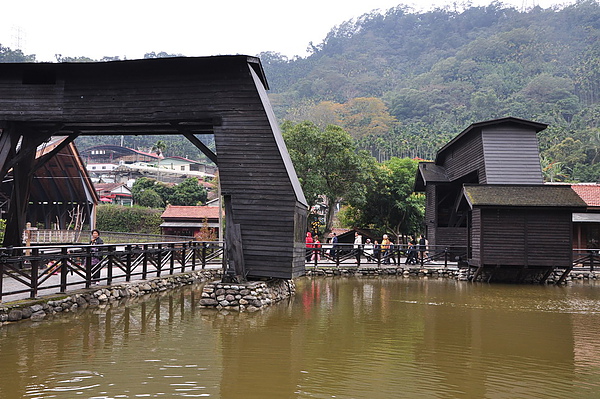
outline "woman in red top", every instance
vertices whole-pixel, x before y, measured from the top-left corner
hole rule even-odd
[[[310,260],[312,253],[312,248],[314,247],[313,240],[311,232],[307,232],[305,241],[307,250],[306,251],[306,261],[310,261]]]

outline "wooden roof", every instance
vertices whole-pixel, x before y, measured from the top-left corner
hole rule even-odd
[[[465,185],[463,189],[464,197],[471,208],[476,207],[522,207],[585,208],[586,204],[569,186],[547,185]]]
[[[413,191],[420,192],[425,190],[425,186],[429,183],[449,183],[450,181],[446,173],[445,168],[435,164],[434,162],[419,162],[417,176],[415,180],[415,187]]]
[[[53,201],[97,204],[98,196],[74,143],[67,143],[59,152],[46,162],[35,172],[32,186],[31,201],[44,202],[53,202]],[[55,137],[45,144],[39,147],[36,153],[36,160],[48,154],[63,143],[66,137]]]

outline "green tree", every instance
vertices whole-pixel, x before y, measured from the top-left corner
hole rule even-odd
[[[376,166],[367,186],[366,194],[363,201],[350,200],[350,204],[354,210],[347,212],[346,216],[357,226],[374,228],[382,233],[391,233],[398,238],[405,234],[415,233],[421,230],[422,221],[424,216],[424,196],[413,192],[415,178],[419,162],[406,158],[401,159],[395,157]]]
[[[161,208],[165,206],[165,203],[159,194],[153,189],[149,189],[142,192],[137,198],[136,204],[143,207],[156,208]]]
[[[205,188],[199,184],[199,180],[195,177],[191,177],[186,179],[175,187],[174,194],[168,199],[168,203],[175,205],[182,205],[189,206],[200,205],[206,202],[207,196],[207,192]]]
[[[303,122],[296,124],[285,122],[282,126],[283,136],[307,200],[311,207],[317,204],[321,197],[325,198],[327,206],[325,222],[325,234],[331,231],[335,209],[337,204],[351,198],[363,198],[367,175],[367,171],[375,160],[363,151],[357,151],[354,139],[340,127],[331,125],[322,130],[311,122]]]
[[[8,47],[2,46],[0,43],[0,62],[6,63],[23,62],[36,62],[35,55],[25,55],[21,50],[17,49],[18,50],[13,50]]]
[[[158,169],[157,175],[157,179],[159,178],[160,174],[160,164],[161,158],[166,150],[167,146],[166,142],[162,140],[158,140],[153,146],[150,151],[156,153],[159,158],[157,164],[157,171]]]

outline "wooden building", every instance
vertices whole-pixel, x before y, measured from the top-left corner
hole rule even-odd
[[[586,204],[587,208],[583,211],[573,213],[573,247],[577,249],[600,249],[600,184],[596,183],[581,183],[570,186],[579,195]]]
[[[543,184],[536,134],[548,125],[516,118],[508,117],[472,124],[438,151],[435,161],[420,163],[414,191],[426,192],[426,234],[431,245],[452,248],[467,248],[466,262],[477,270],[478,276],[488,267],[488,279],[505,280],[526,280],[534,276],[544,275],[555,269],[572,267],[571,213],[586,206],[569,186],[560,187]]]
[[[56,229],[63,230],[87,227],[95,228],[96,208],[99,199],[93,185],[75,145],[71,142],[67,143],[64,137],[52,137],[48,142],[44,143],[37,148],[35,155],[35,162],[41,164],[33,173],[30,189],[29,203],[26,209],[25,218],[33,227],[40,227],[44,229]],[[0,197],[6,200],[1,206],[3,219],[9,220],[9,205],[14,186],[13,181],[13,171],[10,170],[0,189]],[[50,153],[54,154],[48,162],[43,161]]]
[[[155,162],[161,159],[162,157],[154,153],[149,153],[117,145],[96,145],[80,151],[82,156],[86,161],[86,163],[94,163],[98,164],[107,163],[115,164],[141,162]]]
[[[4,244],[13,245],[20,240],[20,232],[25,224],[25,213],[29,197],[30,173],[33,166],[31,150],[52,135],[63,135],[69,143],[80,135],[178,135],[186,138],[218,166],[227,219],[226,237],[230,272],[236,279],[272,277],[291,278],[304,273],[304,235],[306,224],[307,205],[267,96],[268,85],[259,58],[239,55],[195,58],[168,58],[92,63],[24,63],[0,64],[0,177],[4,177],[10,168],[15,168],[15,187]],[[216,153],[207,148],[196,135],[215,134]]]
[[[188,236],[196,238],[203,241],[208,241],[207,236],[211,237],[214,242],[219,238],[220,216],[219,214],[220,210],[218,207],[210,206],[178,206],[168,205],[160,218],[164,221],[161,225],[161,234],[167,235]]]
[[[106,203],[128,206],[133,206],[133,202],[132,195],[131,191],[129,187],[123,183],[95,183],[94,187],[99,197],[101,203],[108,204]]]

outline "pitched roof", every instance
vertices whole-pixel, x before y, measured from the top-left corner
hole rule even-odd
[[[125,185],[124,183],[95,183],[94,186],[97,192],[102,191],[111,191]]]
[[[588,207],[600,207],[600,184],[594,183],[581,183],[579,184],[575,184],[571,186],[574,191],[584,200]]]
[[[164,219],[168,218],[173,219],[196,219],[194,220],[203,219],[219,219],[219,207],[209,206],[177,206],[169,205],[160,217]]]
[[[446,173],[446,169],[443,167],[435,164],[434,162],[427,161],[425,162],[419,162],[417,176],[415,180],[415,184],[414,191],[419,192],[425,191],[425,186],[429,183],[446,183],[450,182],[450,181]]]
[[[566,185],[464,185],[464,195],[471,207],[478,206],[511,207],[552,207],[577,208],[586,207],[585,203],[570,186]]]

